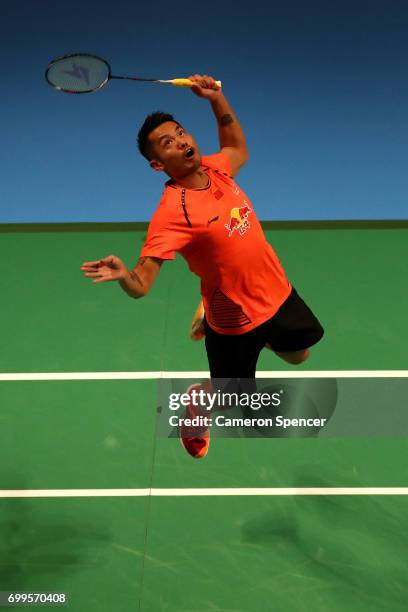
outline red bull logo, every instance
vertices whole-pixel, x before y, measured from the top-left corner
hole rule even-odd
[[[248,220],[248,216],[252,211],[245,201],[243,206],[231,209],[230,214],[230,220],[228,224],[225,224],[225,228],[229,231],[229,237],[232,236],[234,231],[237,230],[241,236],[250,228],[250,223]]]

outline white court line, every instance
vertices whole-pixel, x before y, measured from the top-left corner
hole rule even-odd
[[[144,371],[138,372],[50,372],[34,373],[30,372],[26,373],[0,373],[0,381],[60,381],[64,380],[68,381],[81,380],[139,380],[162,379],[204,378],[209,377],[209,371],[190,371],[176,372],[160,371],[154,372]],[[408,370],[341,370],[293,371],[261,371],[257,372],[257,378],[404,378],[408,377]]]
[[[28,490],[0,490],[0,498],[29,498],[70,497],[137,497],[160,496],[172,497],[191,496],[316,496],[343,495],[408,495],[408,487],[345,487],[341,488],[331,487],[319,487],[315,488],[207,488],[185,489],[60,489],[44,490],[40,489]],[[205,377],[210,376],[208,372],[191,371],[193,372],[94,372],[0,373],[0,381],[100,380],[137,380]],[[358,371],[352,370],[326,371],[266,371],[257,373],[257,378],[403,378],[408,377],[408,370],[364,370]]]
[[[373,495],[408,495],[408,487],[310,487],[308,488],[205,488],[161,489],[157,488],[133,489],[60,489],[6,490],[0,490],[0,498],[43,498],[100,497],[176,497],[215,496],[318,496]]]

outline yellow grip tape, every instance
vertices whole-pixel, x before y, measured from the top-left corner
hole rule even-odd
[[[194,84],[190,79],[186,78],[176,78],[171,81],[174,86],[185,87],[190,87]],[[219,89],[221,89],[221,81],[216,81],[216,83]]]
[[[194,84],[193,83],[190,79],[184,78],[174,78],[176,79],[172,79],[172,84],[176,86],[183,87],[190,87]]]

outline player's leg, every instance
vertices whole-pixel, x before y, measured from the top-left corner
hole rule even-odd
[[[219,396],[238,393],[250,394],[256,392],[257,387],[255,377],[257,362],[261,351],[265,344],[265,340],[259,328],[246,333],[237,335],[219,334],[212,329],[204,318],[205,330],[205,342],[211,377],[211,383],[214,390]],[[229,409],[235,406],[223,405],[214,405],[213,411]]]
[[[203,301],[201,300],[198,305],[194,314],[190,330],[190,337],[193,341],[197,341],[202,339],[205,335],[204,322],[204,310]]]
[[[297,351],[285,352],[274,351],[276,355],[288,363],[294,365],[298,365],[304,362],[309,357],[310,353],[309,348]]]
[[[187,392],[198,391],[202,388],[206,392],[230,394],[243,392],[250,393],[256,391],[255,374],[257,361],[260,353],[265,343],[265,338],[261,337],[258,330],[239,335],[229,335],[219,334],[210,328],[205,317],[198,337],[190,333],[192,339],[198,339],[205,336],[205,342],[211,378],[207,383],[192,386]],[[202,458],[206,456],[210,442],[210,430],[204,427],[198,428],[181,427],[180,432],[180,439],[184,448],[193,458]],[[206,406],[194,407],[192,401],[186,408],[186,417],[192,417],[209,414]],[[201,303],[194,316],[192,330],[197,330],[201,318],[204,314]],[[225,409],[229,406],[213,406],[211,410]]]
[[[288,363],[295,365],[303,363],[310,356],[310,347],[320,341],[324,334],[324,330],[320,323],[314,314],[298,294],[293,287],[292,292],[273,317],[263,325],[267,338],[267,342],[265,346],[275,352],[276,355]]]
[[[210,371],[212,379],[234,378],[253,379],[255,378],[256,367],[260,352],[265,344],[265,340],[259,328],[246,333],[237,335],[219,334],[212,329],[204,318],[205,338],[205,342]]]

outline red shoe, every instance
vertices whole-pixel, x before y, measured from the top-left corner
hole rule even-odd
[[[184,448],[193,458],[198,459],[204,458],[208,452],[210,441],[210,432],[208,426],[204,424],[190,425],[184,425],[184,422],[179,428],[179,435],[180,441]],[[192,419],[196,417],[205,417],[209,418],[209,413],[203,407],[194,405],[192,401],[186,408],[184,418]],[[194,389],[198,391],[203,388],[201,384],[193,384],[185,392],[190,394]]]

